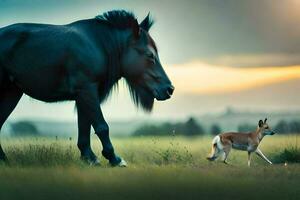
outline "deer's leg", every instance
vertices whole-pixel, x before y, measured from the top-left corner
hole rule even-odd
[[[0,131],[2,127],[2,126],[16,106],[23,94],[21,90],[11,83],[7,83],[6,86],[2,86],[1,90],[0,91]],[[7,158],[0,144],[0,160],[7,161]]]
[[[248,167],[250,167],[251,163],[251,153],[252,152],[248,151]]]
[[[272,164],[272,162],[262,153],[260,149],[257,148],[255,152],[256,152],[257,155],[270,164]]]
[[[231,144],[226,144],[228,145],[224,146],[223,152],[224,151],[223,161],[225,164],[229,164],[227,162],[227,159],[231,149]]]
[[[232,144],[230,140],[224,139],[223,139],[222,143],[223,149],[222,147],[223,155],[223,162],[226,164],[228,164],[227,161],[228,156],[232,147]]]

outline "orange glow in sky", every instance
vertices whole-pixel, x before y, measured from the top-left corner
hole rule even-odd
[[[254,87],[283,81],[293,79],[300,78],[300,65],[295,66],[279,67],[250,68],[238,68],[222,66],[212,66],[198,61],[194,61],[189,63],[177,65],[167,66],[165,68],[170,78],[173,82],[176,88],[176,92],[183,93],[204,94],[221,93],[232,92]]]

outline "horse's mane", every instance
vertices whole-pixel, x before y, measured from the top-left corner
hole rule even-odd
[[[107,23],[115,27],[115,28],[122,29],[132,28],[133,24],[138,22],[135,16],[132,12],[130,12],[123,10],[112,10],[114,11],[109,11],[95,17],[95,19],[96,19],[102,22]],[[145,22],[146,23],[141,24],[141,28],[142,28],[147,31],[149,30],[154,23],[154,20],[148,15]]]
[[[133,29],[134,25],[138,25],[138,21],[133,13],[123,10],[113,10],[96,16],[95,18],[99,23],[106,24],[109,28],[105,31],[104,31],[101,37],[103,38],[103,47],[105,51],[108,58],[108,73],[107,75],[108,79],[105,85],[104,90],[99,90],[101,101],[104,101],[110,95],[114,88],[118,89],[118,81],[121,77],[121,71],[120,67],[121,65],[120,61],[122,54],[128,45],[127,41],[120,41],[120,37],[117,37],[118,30]],[[153,106],[153,100],[154,99],[150,100],[148,94],[145,94],[138,86],[127,80],[128,85],[132,99],[137,106],[142,108],[147,111],[151,111]],[[138,26],[145,30],[149,30],[152,25],[154,21],[147,15],[147,22]]]
[[[132,12],[130,12],[123,10],[115,10],[113,11],[108,11],[101,15],[97,15],[95,18],[101,22],[103,22],[111,25],[119,29],[125,29],[130,28],[134,25],[132,24],[137,22],[137,20],[135,16]]]

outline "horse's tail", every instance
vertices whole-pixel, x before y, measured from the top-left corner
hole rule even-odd
[[[209,161],[213,161],[217,158],[217,154],[218,150],[217,151],[218,142],[219,144],[221,140],[219,135],[218,135],[214,137],[212,141],[211,153],[210,154],[207,158]]]

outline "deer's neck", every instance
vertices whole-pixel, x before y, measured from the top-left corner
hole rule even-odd
[[[261,128],[258,127],[256,131],[255,130],[254,134],[258,139],[260,142],[262,140],[264,136],[263,136]]]

